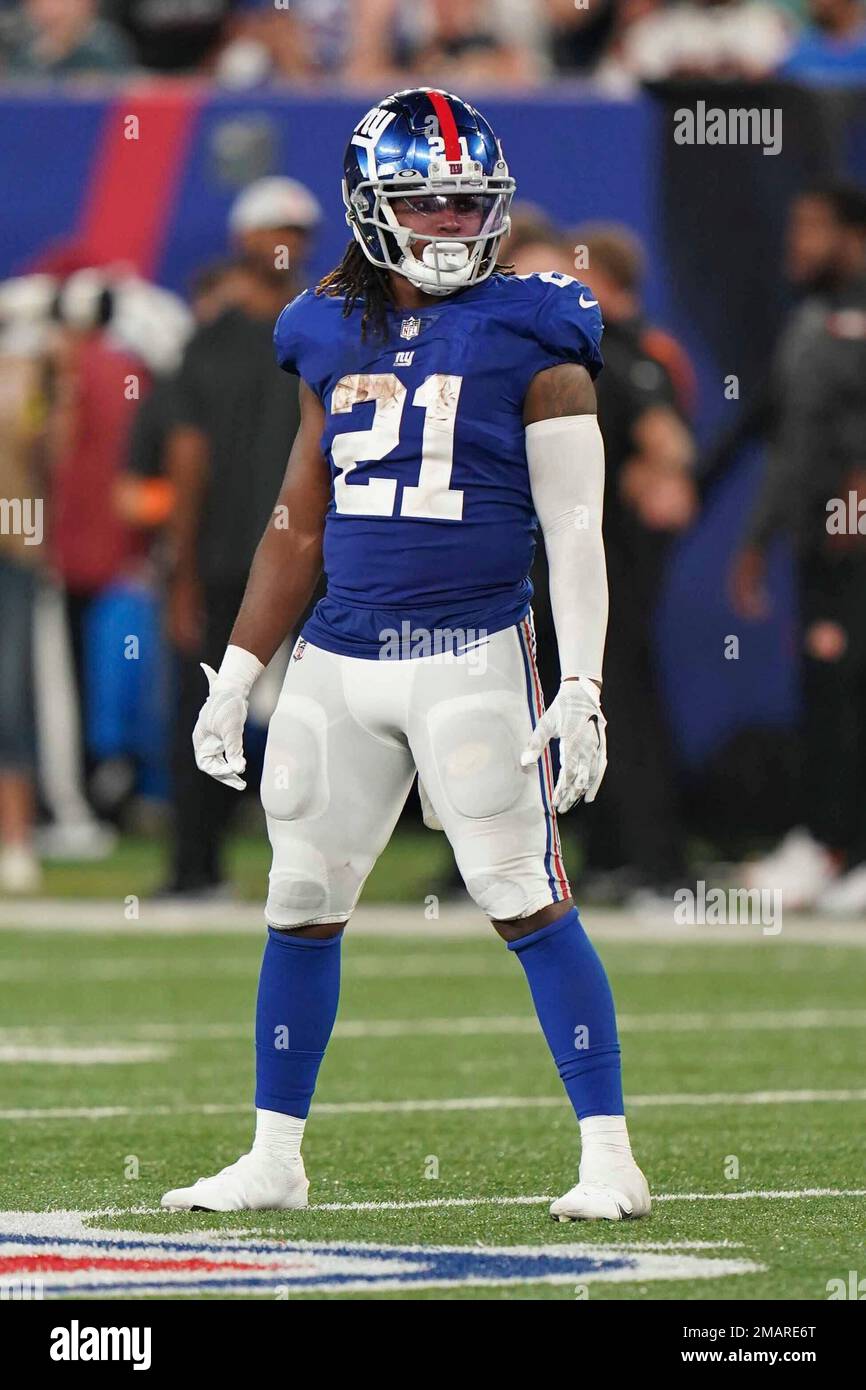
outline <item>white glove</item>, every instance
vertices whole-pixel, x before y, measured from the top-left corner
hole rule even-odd
[[[432,804],[419,775],[418,780],[418,791],[421,804],[423,822],[426,827],[435,831],[443,831],[443,826]]]
[[[243,734],[251,688],[265,667],[254,655],[239,647],[229,646],[218,673],[205,663],[201,663],[209,684],[209,695],[199,714],[192,737],[196,763],[199,769],[223,784],[239,790],[245,789],[246,784],[241,775],[246,766],[243,748]]]
[[[560,774],[553,795],[553,810],[566,813],[582,796],[587,802],[593,801],[602,781],[607,764],[605,729],[606,721],[601,711],[599,690],[593,682],[583,677],[563,682],[550,707],[539,720],[521,757],[522,767],[537,761],[552,737],[560,738]]]

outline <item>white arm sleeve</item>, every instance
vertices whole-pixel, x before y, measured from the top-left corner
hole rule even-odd
[[[604,480],[604,446],[596,415],[584,414],[543,420],[526,426],[525,435],[531,494],[545,542],[548,563],[551,606],[557,638],[561,678],[581,676],[600,682],[608,615],[608,590],[602,531]]]

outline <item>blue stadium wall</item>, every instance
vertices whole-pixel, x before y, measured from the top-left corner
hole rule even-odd
[[[690,88],[671,89],[623,101],[601,100],[569,87],[542,98],[489,98],[480,103],[501,136],[522,197],[537,202],[567,226],[594,217],[622,221],[639,233],[649,253],[647,314],[680,337],[695,362],[699,387],[698,431],[704,445],[729,424],[757,389],[785,303],[779,261],[785,205],[804,179],[837,163],[866,168],[866,121],[857,97],[839,114],[838,100],[782,88],[731,90],[727,99]],[[270,171],[290,173],[314,189],[327,215],[310,270],[316,275],[335,263],[347,239],[338,184],[346,135],[369,102],[276,92],[226,96],[195,84],[144,84],[103,96],[36,92],[0,95],[0,277],[31,269],[43,256],[129,259],[155,280],[183,293],[195,268],[226,250],[225,217],[239,185]],[[775,563],[776,611],[767,623],[744,625],[735,619],[725,600],[725,573],[759,474],[761,453],[755,449],[736,458],[709,496],[700,523],[679,546],[659,615],[659,654],[681,751],[687,765],[699,769],[742,725],[789,725],[797,709],[790,566],[782,553]],[[684,149],[672,141],[673,109],[707,95],[715,104],[784,106],[786,138],[781,156],[764,157],[760,150]],[[734,373],[740,380],[740,402],[725,400],[724,378]],[[724,660],[725,638],[740,635],[739,661]]]

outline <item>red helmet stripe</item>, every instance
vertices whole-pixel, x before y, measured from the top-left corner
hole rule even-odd
[[[461,152],[456,123],[450,106],[443,93],[431,90],[428,95],[439,122],[440,131],[445,140],[445,158],[450,161],[456,161],[461,159]]]

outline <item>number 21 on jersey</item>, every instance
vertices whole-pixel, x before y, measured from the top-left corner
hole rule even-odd
[[[331,403],[332,414],[347,414],[358,404],[375,401],[375,412],[370,428],[340,433],[332,441],[331,454],[337,473],[334,483],[335,505],[341,515],[394,516],[397,487],[396,479],[372,478],[362,484],[349,484],[348,477],[360,462],[379,462],[397,447],[408,388],[391,372],[346,375],[334,387]],[[460,376],[439,373],[430,375],[414,392],[412,405],[425,411],[420,467],[416,485],[403,487],[399,516],[407,518],[447,520],[462,520],[464,491],[450,488],[453,457],[455,422],[462,381]]]

